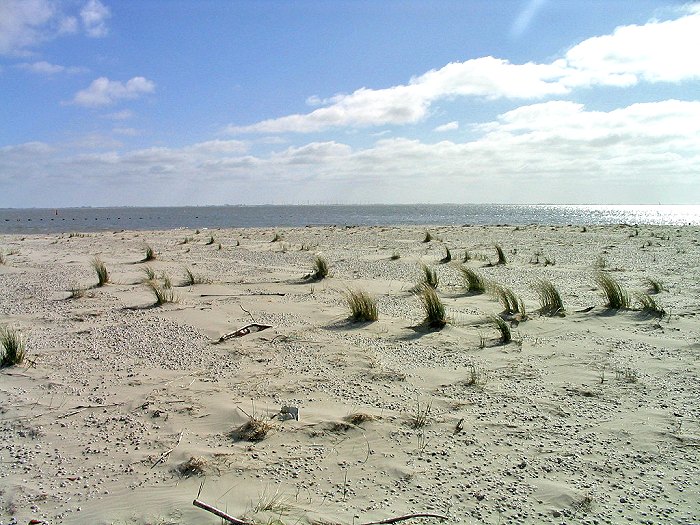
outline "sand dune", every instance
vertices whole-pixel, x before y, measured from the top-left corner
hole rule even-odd
[[[202,483],[200,499],[239,518],[262,523],[363,523],[411,513],[437,513],[459,523],[700,523],[700,383],[697,376],[700,347],[700,230],[696,227],[620,226],[429,227],[433,241],[423,243],[427,227],[388,227],[133,231],[28,236],[0,235],[4,264],[0,265],[0,322],[21,331],[29,354],[23,365],[0,369],[0,523],[221,523],[220,519],[192,505]],[[504,310],[492,294],[466,294],[459,269],[460,264],[478,271],[487,281],[509,287],[523,302],[527,316],[507,316],[513,341],[505,345],[488,317]],[[441,281],[437,290],[451,322],[442,330],[426,329],[421,305],[411,290],[420,276],[420,262],[435,268]],[[345,292],[363,288],[377,299],[380,318],[376,323],[350,323]],[[632,310],[608,309],[594,276],[602,269],[631,294]],[[536,280],[552,281],[564,300],[565,316],[540,316]],[[154,306],[154,295],[144,283],[146,266],[172,279],[176,302]],[[651,296],[666,313],[662,318],[639,310],[635,292],[649,292],[647,278],[658,280],[665,289]],[[319,254],[330,263],[331,277],[316,281],[303,280]],[[221,336],[255,321],[272,328],[215,344]],[[99,288],[90,261],[97,255],[106,263],[111,283]],[[259,425],[258,441],[245,441],[242,427],[252,420]],[[203,283],[182,287],[186,267]],[[503,247],[508,264],[496,265],[495,243]],[[155,248],[157,259],[143,263],[146,244]],[[299,420],[282,413],[282,407],[298,407]],[[70,298],[70,289],[86,289],[82,298]],[[450,248],[452,263],[439,264]]]

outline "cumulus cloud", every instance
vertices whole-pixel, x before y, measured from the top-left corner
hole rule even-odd
[[[73,3],[50,0],[1,0],[0,5],[0,54],[11,55],[28,55],[39,45],[62,35],[73,34],[79,31],[79,16],[86,34],[92,37],[105,36],[108,31],[106,21],[110,15],[109,9],[97,0],[90,0],[81,7],[80,12],[71,12],[78,7]]]
[[[83,7],[80,12],[80,16],[87,35],[91,37],[103,37],[107,35],[108,31],[106,21],[111,15],[109,8],[107,7],[98,0],[89,0]]]
[[[652,21],[646,24],[619,27],[612,34],[590,38],[572,47],[561,57],[547,64],[533,63],[515,64],[491,56],[451,63],[413,78],[408,83],[382,89],[361,88],[349,94],[340,94],[325,100],[315,95],[307,99],[307,104],[320,107],[308,113],[289,115],[242,126],[233,124],[226,129],[230,133],[280,133],[287,132],[310,133],[338,127],[360,127],[411,124],[425,119],[434,105],[442,100],[460,97],[476,97],[493,100],[505,98],[514,100],[535,99],[565,95],[577,88],[600,86],[626,87],[642,82],[677,82],[700,79],[700,63],[689,50],[700,49],[700,10],[690,7],[679,19],[664,21]],[[541,5],[534,1],[533,7]]]
[[[110,105],[120,100],[127,99],[134,99],[146,94],[155,92],[155,83],[152,81],[140,76],[134,77],[126,82],[114,81],[105,77],[101,77],[93,81],[89,87],[76,93],[72,101],[73,104],[86,107],[94,107]]]

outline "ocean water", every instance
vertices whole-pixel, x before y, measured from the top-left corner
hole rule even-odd
[[[700,225],[700,205],[511,205],[489,204],[415,204],[411,205],[275,205],[241,206],[76,208],[48,209],[0,209],[0,233],[46,233],[131,230],[157,230],[183,228],[281,227],[316,225],[464,225],[526,224],[557,225],[644,224],[655,225]]]

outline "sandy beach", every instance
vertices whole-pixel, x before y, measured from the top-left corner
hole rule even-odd
[[[70,234],[0,235],[0,323],[21,333],[28,352],[23,364],[0,368],[0,523],[166,524],[221,523],[221,519],[191,504],[195,498],[250,523],[362,524],[415,513],[445,515],[448,523],[700,524],[700,384],[698,380],[700,347],[700,229],[696,226],[464,226],[454,227],[340,227],[96,232]],[[505,315],[513,340],[505,344],[491,317],[505,310],[493,293],[467,293],[460,269],[471,268],[493,286],[508,287],[522,302],[526,313]],[[439,276],[438,295],[447,309],[448,324],[440,330],[429,328],[415,291],[423,263]],[[377,299],[379,321],[355,323],[348,319],[347,292],[362,289]],[[630,294],[631,309],[609,309],[596,279],[602,270]],[[566,309],[550,316],[541,311],[535,284],[544,278],[557,287]],[[156,306],[145,269],[150,268],[159,287],[169,276],[175,301]],[[319,255],[329,263],[330,275],[320,280],[306,279]],[[254,322],[271,328],[218,342],[220,338]],[[665,314],[642,311],[636,293],[647,293]],[[91,260],[103,260],[110,282],[99,288]],[[494,245],[502,246],[507,262],[498,265]],[[186,268],[198,282],[183,286]],[[144,262],[147,245],[154,249],[155,260]],[[439,518],[420,518],[411,522],[440,523]],[[658,293],[650,289],[649,278],[662,286]]]

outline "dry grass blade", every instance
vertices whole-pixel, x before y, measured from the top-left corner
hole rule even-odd
[[[439,298],[435,289],[427,285],[421,285],[418,290],[418,296],[422,306],[426,315],[424,322],[431,328],[440,329],[444,327],[447,323],[447,319],[445,306]]]
[[[483,294],[486,290],[486,282],[482,276],[470,268],[466,267],[460,267],[460,272],[463,279],[465,288],[468,293],[477,294]]]
[[[628,292],[620,286],[621,285],[608,274],[604,272],[599,272],[596,274],[595,281],[602,290],[606,299],[606,305],[608,308],[617,310],[630,308],[630,301]]]
[[[351,312],[350,317],[354,322],[372,322],[378,320],[378,307],[375,299],[366,292],[361,290],[351,291],[346,292],[346,299]]]
[[[143,260],[140,262],[147,262],[152,261],[156,259],[156,254],[154,250],[150,245],[146,245],[145,250],[145,256]]]
[[[329,266],[327,260],[321,256],[317,256],[314,262],[314,266],[313,271],[307,278],[315,281],[321,280],[329,276]]]
[[[659,281],[655,279],[651,278],[646,278],[645,281],[648,286],[649,290],[649,294],[654,293],[652,294],[657,294],[665,290],[663,284]]]
[[[540,279],[535,282],[534,288],[538,295],[540,302],[540,313],[550,316],[559,315],[563,315],[564,311],[564,307],[562,299],[556,287],[550,282],[544,279]]]

